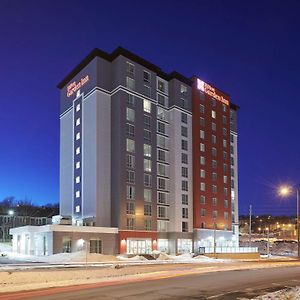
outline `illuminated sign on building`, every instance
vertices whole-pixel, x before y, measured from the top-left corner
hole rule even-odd
[[[89,75],[86,75],[83,79],[82,77],[80,81],[76,83],[75,81],[71,83],[67,86],[67,97],[70,97],[71,96],[84,85],[89,81]]]
[[[227,105],[229,105],[229,100],[225,98],[217,92],[215,88],[210,85],[199,79],[197,79],[197,88],[203,92],[211,96],[217,100],[222,102],[223,103]]]

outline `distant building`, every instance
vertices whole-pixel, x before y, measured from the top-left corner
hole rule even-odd
[[[60,215],[71,216],[72,225],[63,238],[75,246],[78,242],[71,233],[73,229],[78,232],[82,231],[82,238],[90,245],[89,236],[84,237],[87,226],[100,229],[90,229],[105,249],[101,234],[113,230],[112,236],[117,235],[116,247],[111,243],[111,253],[149,253],[156,249],[173,253],[177,253],[205,251],[210,252],[216,247],[238,248],[238,219],[237,106],[230,102],[229,95],[196,77],[188,78],[176,72],[167,74],[154,64],[122,48],[118,48],[110,54],[95,48],[59,85],[61,102],[60,117]],[[55,251],[65,251],[63,240]]]

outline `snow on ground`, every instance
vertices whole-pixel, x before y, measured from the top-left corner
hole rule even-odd
[[[291,289],[286,289],[271,293],[269,293],[265,295],[254,298],[256,300],[296,300],[300,300],[300,287],[296,287]]]
[[[5,252],[11,252],[12,250],[12,248],[11,243],[0,243],[0,253]]]
[[[169,255],[165,253],[160,253],[157,259],[157,261],[172,261],[183,262],[202,263],[217,263],[232,262],[232,260],[230,259],[220,259],[210,258],[203,255],[199,255],[194,257],[192,256],[194,255],[190,254],[173,255]]]

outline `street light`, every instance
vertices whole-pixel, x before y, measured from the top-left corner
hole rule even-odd
[[[297,231],[297,236],[298,254],[298,259],[300,259],[300,239],[299,222],[299,190],[298,188],[294,189],[289,186],[283,186],[279,188],[279,195],[283,197],[287,197],[288,196],[294,191],[296,191],[296,213]]]

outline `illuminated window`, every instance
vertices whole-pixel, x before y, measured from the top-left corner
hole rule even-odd
[[[80,162],[77,162],[76,165],[76,169],[79,169],[80,167]]]
[[[76,140],[79,140],[81,136],[79,131],[76,135]]]
[[[200,144],[200,151],[203,152],[205,151],[205,144],[201,143]]]
[[[79,105],[78,103],[76,106],[76,112],[80,111],[81,107],[80,103]]]
[[[151,101],[147,100],[144,99],[143,102],[143,106],[144,112],[151,113]]]
[[[79,213],[80,211],[80,206],[78,204],[75,209],[76,213]]]
[[[201,169],[200,170],[200,176],[201,178],[205,178],[205,170]]]
[[[200,130],[200,138],[203,139],[205,138],[205,134],[203,130]]]
[[[76,150],[76,155],[80,154],[80,147],[77,147]]]
[[[149,189],[144,189],[144,201],[147,202],[151,202],[152,200],[152,191]]]
[[[76,191],[76,195],[75,193],[77,199],[78,198],[80,197],[80,191]]]
[[[135,120],[135,112],[134,110],[130,108],[126,108],[126,120],[132,122],[136,121]]]
[[[76,121],[76,126],[79,126],[81,121],[80,118],[77,118]]]
[[[205,165],[205,157],[204,156],[200,156],[200,163],[201,165]]]
[[[200,185],[200,189],[201,191],[205,191],[205,183],[201,182]]]
[[[135,141],[130,139],[126,139],[126,151],[129,152],[130,152],[134,153],[135,151]]]
[[[151,172],[151,160],[147,159],[144,159],[144,171],[147,172]]]
[[[159,79],[158,79],[157,83],[158,87],[157,85],[158,90],[164,93],[165,93],[165,82]]]
[[[216,111],[212,110],[212,118],[214,118],[215,120],[216,116]]]
[[[181,94],[181,96],[186,96],[187,92],[187,87],[181,84],[181,90],[180,88]]]
[[[75,180],[76,180],[76,183],[80,183],[80,176],[77,176]]]
[[[131,90],[134,90],[135,88],[135,80],[127,76],[126,79],[126,87]]]
[[[215,144],[216,144],[216,136],[214,135],[212,135],[212,143]]]
[[[147,144],[144,144],[144,156],[147,157],[151,157],[151,145]]]

